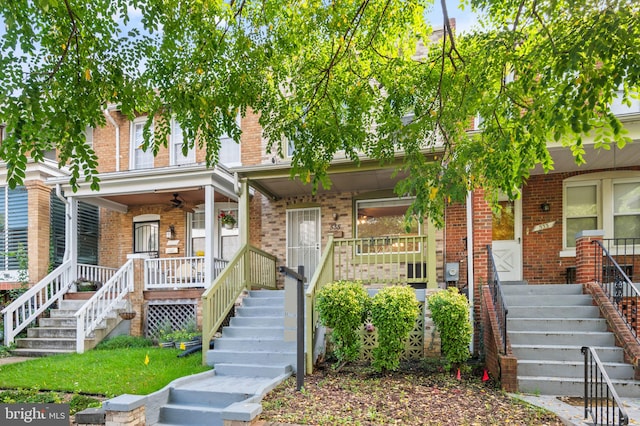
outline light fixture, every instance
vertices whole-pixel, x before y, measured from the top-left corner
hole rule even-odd
[[[339,216],[337,213],[333,213],[333,215],[332,216],[334,221],[338,221],[337,220]]]
[[[540,205],[541,212],[549,212],[550,210],[550,204],[547,202],[545,202]]]
[[[174,225],[169,225],[168,229],[166,233],[166,238],[169,239],[173,239],[175,235],[175,229]]]

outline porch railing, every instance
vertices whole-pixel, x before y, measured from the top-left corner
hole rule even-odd
[[[634,337],[640,344],[640,316],[639,312],[640,304],[640,293],[637,286],[633,283],[621,266],[600,241],[594,240],[595,258],[595,276],[608,299],[612,304]]]
[[[145,290],[156,289],[164,289],[168,288],[172,289],[202,287],[206,287],[208,283],[205,282],[205,257],[197,257],[192,257],[160,258],[146,259],[144,263]],[[215,279],[228,264],[229,262],[223,259],[213,258],[213,279]]]
[[[371,284],[427,283],[427,236],[415,236],[397,236],[351,239],[341,239],[333,241],[333,259],[336,280],[356,280]]]
[[[276,258],[268,253],[248,245],[241,248],[223,271],[219,274],[210,287],[202,295],[202,308],[203,312],[202,327],[203,363],[206,363],[206,352],[215,334],[235,304],[244,288],[258,287],[276,289]]]
[[[502,353],[507,355],[507,324],[508,308],[506,304],[503,292],[491,246],[487,244],[488,258],[488,283],[493,302],[501,340],[503,344]]]
[[[328,242],[313,276],[310,281],[305,293],[305,302],[306,320],[305,324],[306,346],[306,373],[310,375],[313,371],[314,360],[314,350],[319,321],[318,311],[315,307],[317,294],[323,286],[335,280],[334,257],[335,246],[333,236],[329,236]]]
[[[590,415],[594,425],[629,425],[629,419],[617,394],[594,348],[590,347],[582,347],[581,351],[584,355],[584,416],[586,420]]]
[[[77,322],[76,329],[76,349],[77,353],[83,353],[85,340],[88,336],[89,338],[101,322],[111,313],[115,311],[119,308],[121,303],[128,294],[134,290],[134,277],[133,260],[129,259],[120,269],[115,272],[107,282],[74,314]]]
[[[38,283],[29,289],[0,312],[4,315],[4,345],[8,346],[13,343],[15,338],[20,332],[37,319],[40,314],[60,300],[68,290],[74,278],[71,261],[67,261],[61,265],[45,277]]]
[[[82,279],[86,281],[98,282],[102,284],[106,283],[116,272],[118,268],[105,267],[101,266],[85,264],[77,264],[77,276],[78,280]]]

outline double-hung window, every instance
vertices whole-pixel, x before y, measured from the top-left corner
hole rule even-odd
[[[241,165],[241,144],[234,141],[232,137],[227,134],[223,134],[220,138],[219,163],[229,167]],[[241,122],[241,117],[239,113],[236,118],[236,123],[239,129]]]
[[[132,123],[131,146],[131,151],[130,166],[131,170],[153,168],[154,166],[154,158],[153,151],[151,147],[144,149],[144,138],[143,133],[147,118],[145,117],[137,119]],[[153,135],[153,125],[150,129]]]
[[[170,138],[171,152],[171,165],[180,165],[193,164],[196,162],[195,147],[189,148],[186,155],[184,154],[183,149],[186,142],[184,139],[184,135],[180,124],[173,117],[171,124],[171,134]]]
[[[605,239],[616,238],[640,238],[640,172],[634,171],[615,171],[574,176],[564,181],[564,248],[572,251],[575,246],[575,235],[581,231],[603,229]]]

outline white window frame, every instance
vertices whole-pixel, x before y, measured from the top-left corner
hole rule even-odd
[[[597,224],[597,228],[603,230],[605,239],[614,238],[614,193],[613,188],[615,184],[624,183],[638,183],[640,186],[640,171],[613,171],[611,172],[601,172],[579,175],[568,178],[563,181],[563,229],[562,236],[563,240],[562,245],[563,249],[560,253],[560,257],[572,257],[576,255],[574,247],[566,247],[567,231],[566,223],[567,215],[567,188],[579,186],[596,185],[597,197],[597,211],[598,217]]]
[[[136,154],[139,150],[136,138],[136,130],[138,126],[144,127],[148,119],[148,116],[136,118],[131,124],[130,147],[130,170],[136,170],[153,168],[155,159],[152,152],[142,151],[146,155],[151,155],[151,163],[150,167],[145,166],[141,168],[137,163],[136,158]],[[153,125],[151,128],[153,134]]]
[[[170,150],[170,165],[187,165],[196,163],[196,154],[195,145],[189,149],[187,156],[183,155],[182,148],[185,142],[183,133],[179,122],[174,118],[171,119]]]
[[[220,138],[219,162],[225,166],[230,167],[242,166],[241,147],[241,142],[237,143],[227,134],[223,134]],[[223,161],[222,155],[224,147],[234,150],[233,155],[235,161]],[[236,124],[240,130],[241,128],[241,115],[238,113],[236,117]]]

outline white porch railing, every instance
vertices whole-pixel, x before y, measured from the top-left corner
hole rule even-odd
[[[131,259],[115,272],[111,277],[75,314],[77,320],[76,333],[76,349],[77,353],[84,353],[84,340],[91,335],[100,323],[106,318],[109,313],[117,310],[121,301],[134,289],[134,275],[133,260]]]
[[[146,259],[144,263],[145,290],[156,289],[172,289],[202,287],[207,287],[209,283],[205,283],[205,257],[177,257],[175,258],[164,258]],[[214,258],[212,282],[230,262],[222,259]]]
[[[88,281],[97,282],[101,284],[106,283],[116,272],[118,268],[105,267],[101,266],[84,264],[78,264],[77,269],[77,278],[80,282],[81,280]]]
[[[4,345],[8,346],[13,343],[16,336],[31,323],[35,321],[41,313],[61,299],[68,290],[72,282],[73,278],[71,261],[67,261],[61,265],[28,290],[0,312],[4,315]]]

